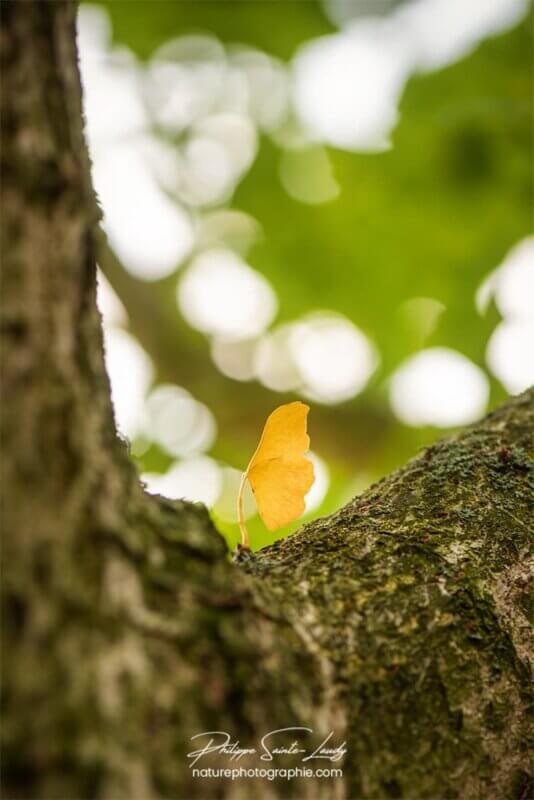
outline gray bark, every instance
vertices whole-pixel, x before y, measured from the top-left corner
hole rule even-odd
[[[528,588],[532,516],[533,390],[511,400],[473,428],[434,446],[331,516],[256,554],[241,552],[233,561],[203,507],[145,495],[123,444],[115,435],[95,294],[95,227],[97,215],[83,139],[72,2],[5,2],[2,9],[3,231],[2,344],[3,675],[2,702],[3,793],[5,797],[92,798],[298,797],[303,798],[528,798],[531,785],[529,708],[532,702],[528,655],[532,650]],[[267,732],[287,725],[314,728],[315,743],[332,729],[337,743],[348,742],[343,779],[306,779],[294,782],[193,780],[187,757],[194,734],[222,729],[250,748]],[[213,756],[210,766],[229,762]]]

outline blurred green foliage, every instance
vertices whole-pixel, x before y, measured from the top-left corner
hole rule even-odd
[[[439,430],[409,428],[396,421],[387,404],[387,380],[396,366],[423,345],[454,347],[483,368],[486,343],[499,318],[494,304],[482,317],[475,309],[474,295],[481,281],[500,263],[510,248],[532,230],[531,66],[532,30],[530,18],[512,31],[485,41],[464,59],[440,71],[411,78],[403,97],[390,151],[371,154],[328,149],[334,177],[341,189],[338,198],[321,205],[309,206],[290,198],[279,180],[280,148],[264,137],[254,164],[236,191],[231,206],[251,214],[262,224],[263,236],[248,255],[248,261],[271,281],[281,304],[277,321],[291,320],[311,310],[326,308],[344,313],[377,344],[382,362],[363,395],[333,408],[312,405],[310,428],[313,449],[327,460],[331,473],[331,486],[319,513],[331,511],[371,481],[407,459],[422,445],[442,434]],[[268,411],[289,397],[271,392],[258,384],[240,384],[220,374],[210,360],[208,342],[179,319],[174,300],[175,279],[167,279],[146,289],[134,279],[112,271],[111,280],[129,311],[133,330],[155,359],[159,378],[180,383],[214,410],[220,434],[212,455],[242,469],[250,458]],[[171,37],[198,30],[209,31],[226,43],[241,42],[287,60],[301,43],[334,30],[317,3],[288,0],[281,2],[192,2],[107,0],[115,42],[128,45],[142,60]],[[431,297],[446,306],[428,337],[402,313],[402,303],[412,297]],[[141,459],[142,469],[163,469],[169,459],[154,446]],[[250,523],[253,544],[265,543],[287,532],[269,535],[257,518]],[[503,387],[491,377],[491,405],[506,396]],[[234,542],[237,526],[220,523]],[[161,326],[159,331],[140,330],[148,325]],[[154,311],[146,321],[146,302]]]
[[[280,2],[269,0],[138,0],[134,3],[129,0],[105,0],[99,4],[107,8],[111,19],[115,42],[128,45],[141,59],[148,59],[157,47],[172,38],[191,32],[211,32],[225,44],[245,43],[285,60],[291,57],[299,44],[308,39],[329,33],[335,30],[323,14],[319,2],[304,0],[284,0]]]

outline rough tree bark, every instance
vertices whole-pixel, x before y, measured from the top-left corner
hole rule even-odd
[[[230,561],[225,544],[202,507],[145,495],[114,427],[95,300],[94,230],[97,217],[83,138],[73,2],[3,2],[1,31],[3,148],[2,430],[3,560],[3,780],[5,797],[84,798],[302,797],[377,798],[527,798],[529,790],[529,708],[528,545],[532,518],[533,392],[511,400],[478,425],[431,448],[328,519],[319,520],[268,549]],[[290,725],[314,728],[316,740],[333,729],[337,743],[348,742],[343,779],[308,779],[295,782],[192,780],[187,754],[191,736],[206,730],[226,730],[245,746],[254,746],[265,732]],[[209,765],[229,763],[214,755]]]

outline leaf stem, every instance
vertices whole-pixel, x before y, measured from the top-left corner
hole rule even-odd
[[[237,510],[243,548],[250,549],[248,532],[245,521],[244,502],[244,490],[247,477],[247,472],[243,472],[241,478],[237,501]]]

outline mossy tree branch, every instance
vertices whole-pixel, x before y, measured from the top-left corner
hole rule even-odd
[[[231,564],[225,544],[202,507],[145,495],[121,441],[115,435],[95,297],[95,207],[82,131],[73,2],[4,2],[2,17],[3,206],[2,381],[5,396],[2,420],[3,466],[3,783],[6,797],[130,798],[259,797],[469,798],[528,797],[529,613],[527,551],[532,520],[533,391],[510,401],[477,426],[430,449],[339,512],[256,554],[242,554]],[[268,731],[288,726],[311,727],[319,738],[333,730],[337,741],[348,740],[343,780],[308,779],[291,783],[194,781],[187,760],[191,736],[206,730],[225,730],[249,747]]]

